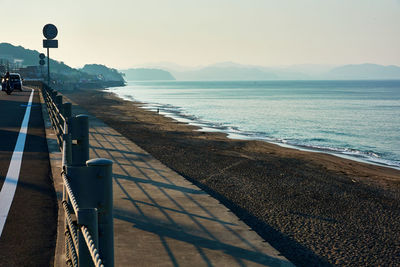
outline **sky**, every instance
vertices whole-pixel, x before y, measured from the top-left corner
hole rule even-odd
[[[400,0],[157,0],[114,0],[110,1],[96,0],[16,0],[10,1],[0,0],[2,24],[0,42],[6,42],[42,52],[43,26],[48,23],[56,25],[59,33],[57,37],[59,48],[50,50],[50,57],[63,62],[73,67],[81,67],[85,64],[104,64],[110,67],[121,69],[148,63],[169,62],[189,66],[199,66],[229,61],[250,65],[275,66],[305,64],[327,64],[331,65],[372,63],[386,65],[400,65]],[[4,9],[8,4],[12,6],[9,13]]]

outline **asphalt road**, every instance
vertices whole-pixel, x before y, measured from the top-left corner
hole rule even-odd
[[[16,192],[2,233],[0,237],[0,266],[51,266],[53,261],[56,237],[57,215],[56,197],[51,178],[50,167],[38,92],[35,91],[32,104],[28,130]],[[15,91],[10,95],[0,91],[0,189],[2,188],[8,171],[11,159],[31,92],[27,87],[23,92]]]

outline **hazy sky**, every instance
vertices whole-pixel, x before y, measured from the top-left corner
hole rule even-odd
[[[400,0],[157,0],[114,0],[110,1],[96,0],[16,0],[10,1],[0,0],[2,24],[0,42],[7,42],[44,52],[42,45],[42,27],[49,22],[55,24],[59,30],[59,49],[51,49],[50,56],[74,67],[79,67],[87,63],[101,63],[116,68],[123,68],[145,63],[167,61],[189,66],[204,65],[227,61],[268,66],[277,65],[308,64],[326,64],[371,63],[400,65]],[[4,8],[10,4],[9,12]]]

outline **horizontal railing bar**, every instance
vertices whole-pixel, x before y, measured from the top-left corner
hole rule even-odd
[[[72,238],[75,248],[78,248],[78,244],[77,229],[75,225],[74,225],[71,217],[70,214],[71,213],[67,203],[68,202],[64,201],[62,202],[66,216],[67,224],[70,230]]]
[[[94,264],[95,264],[96,267],[104,267],[104,266],[100,257],[98,250],[95,246],[94,242],[91,236],[89,231],[86,226],[81,226],[81,231],[83,235],[85,240]]]
[[[74,267],[71,261],[69,260],[67,260],[66,263],[68,267]]]
[[[77,267],[78,265],[77,254],[75,249],[73,245],[71,240],[71,236],[68,230],[67,232],[66,230],[65,235],[66,239],[68,243],[68,245],[70,249],[71,254],[69,258],[71,261],[72,265]]]
[[[63,123],[62,122],[62,126],[66,120],[66,119],[62,113],[59,113],[59,115]]]
[[[49,104],[53,107],[51,108],[56,111],[56,113],[60,114],[64,120],[65,120],[64,116],[61,113],[57,105],[54,100],[53,100],[51,96],[49,96],[48,98],[49,100],[48,99]]]
[[[95,246],[92,238],[86,226],[81,226],[81,230],[85,240],[93,261],[96,267],[104,267],[97,248]],[[63,178],[65,186],[67,190],[68,195],[71,201],[75,214],[78,214],[78,210],[79,208],[76,202],[76,200],[71,189],[66,176],[63,172]],[[72,229],[71,225],[73,225],[71,219],[69,215],[70,214],[69,209],[66,202],[64,200],[63,205],[67,215],[66,217],[67,219],[68,224]],[[70,238],[74,241],[73,243],[75,243],[74,238]],[[75,246],[77,247],[77,242],[76,242]],[[69,219],[70,221],[69,223],[68,221]]]
[[[62,176],[64,184],[67,190],[68,196],[71,201],[72,206],[75,213],[76,214],[78,214],[78,210],[79,208],[74,195],[68,181],[67,177],[65,173],[62,173]]]

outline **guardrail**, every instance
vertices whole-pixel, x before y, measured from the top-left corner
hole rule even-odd
[[[71,103],[63,103],[63,96],[43,83],[41,89],[47,108],[53,128],[56,133],[59,146],[63,156],[62,161],[63,197],[62,203],[65,213],[65,245],[66,265],[71,266],[114,266],[114,241],[112,208],[113,210],[112,183],[112,161],[100,158],[89,160],[89,131],[88,116],[84,115],[72,116]]]

